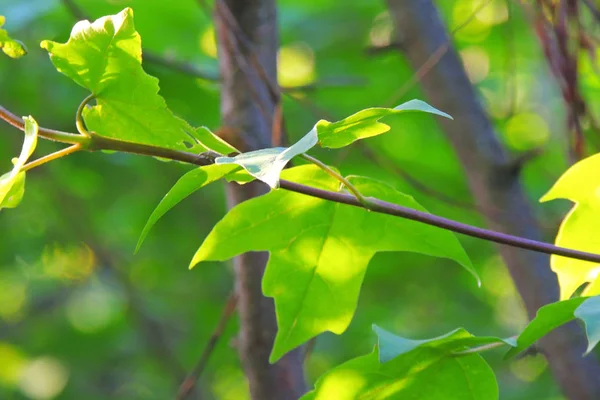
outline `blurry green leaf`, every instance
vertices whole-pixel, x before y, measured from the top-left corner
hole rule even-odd
[[[474,347],[492,343],[504,343],[511,346],[516,346],[515,339],[503,339],[495,337],[477,337],[472,335],[463,328],[459,328],[448,333],[434,338],[421,340],[412,340],[395,335],[373,324],[373,329],[378,336],[379,358],[381,363],[387,362],[418,347],[429,347],[439,349],[448,353],[452,352],[465,350]]]
[[[371,108],[360,111],[342,120],[332,123],[321,119],[315,126],[317,130],[319,142],[322,147],[333,148],[338,148],[346,146],[357,140],[375,136],[387,132],[390,128],[386,123],[377,122],[382,118],[394,114],[398,114],[409,111],[418,111],[430,113],[442,116],[451,119],[451,116],[439,110],[420,100],[412,100],[393,108]]]
[[[498,388],[494,373],[481,356],[474,354],[457,357],[450,356],[445,351],[431,347],[418,347],[382,365],[378,360],[378,356],[375,351],[371,354],[353,359],[325,373],[317,382],[314,390],[303,396],[300,400],[352,400],[356,399],[373,400],[397,399],[452,400],[493,400],[498,398]]]
[[[600,153],[575,164],[564,173],[546,195],[542,197],[541,201],[547,201],[559,198],[564,198],[573,201],[575,205],[563,221],[559,230],[556,240],[556,245],[593,253],[600,253],[600,236],[597,231],[600,224]],[[576,291],[578,287],[587,282],[592,282],[584,291],[582,295],[589,296],[600,294],[600,284],[594,284],[598,279],[600,271],[600,266],[596,263],[551,255],[551,268],[558,276],[560,286],[561,300],[567,299]]]
[[[588,341],[588,346],[586,351],[586,355],[593,350],[600,340],[600,296],[596,296],[586,299],[575,311],[573,315],[583,321],[586,329],[586,334]]]
[[[23,56],[27,54],[27,50],[24,44],[17,40],[11,38],[6,30],[0,29],[0,47],[5,54],[12,58],[18,58]],[[0,14],[0,28],[5,24],[5,17]]]
[[[285,166],[292,158],[309,150],[317,143],[317,134],[315,128],[296,143],[288,148],[280,147],[264,149],[240,154],[234,157],[219,157],[215,159],[216,164],[236,164],[241,166],[251,175],[267,184],[274,189],[279,187],[279,179],[281,172]]]
[[[141,234],[136,247],[136,252],[138,251],[150,230],[163,215],[184,199],[201,188],[211,183],[220,179],[237,168],[235,165],[210,165],[197,168],[188,172],[180,178],[164,197],[149,218]]]
[[[13,159],[13,169],[0,177],[0,209],[5,208],[14,208],[19,204],[24,194],[25,172],[20,171],[27,161],[35,149],[37,144],[38,126],[37,122],[30,116],[23,118],[25,123],[24,138],[23,146],[20,154],[18,158]]]
[[[506,354],[506,358],[512,357],[525,350],[551,331],[556,328],[574,319],[576,309],[587,299],[582,297],[561,301],[546,305],[539,309],[535,318],[530,322],[517,339],[517,346],[509,350]]]
[[[402,218],[397,218],[288,191],[279,190],[243,203],[233,208],[213,229],[193,258],[191,267],[204,260],[225,260],[248,251],[271,251],[263,282],[263,291],[266,296],[274,297],[279,329],[271,356],[272,363],[292,349],[324,331],[340,334],[346,329],[353,316],[366,267],[377,251],[410,251],[454,260],[476,276],[469,259],[457,239],[451,232]],[[382,183],[362,177],[350,177],[351,182],[366,196],[371,196],[415,209],[424,210],[412,197],[405,195]],[[282,171],[283,178],[331,191],[340,191],[339,182],[314,165],[307,165]]]
[[[141,65],[141,38],[134,28],[133,12],[129,7],[118,14],[101,18],[92,23],[82,20],[74,26],[69,41],[65,44],[44,40],[41,45],[49,52],[51,59],[57,70],[92,92],[97,102],[96,106],[86,108],[83,113],[86,127],[99,135],[136,142],[183,150],[193,147],[196,152],[204,151],[209,148],[222,154],[227,154],[236,150],[204,128],[194,129],[183,120],[175,116],[168,108],[163,98],[158,94],[159,88],[157,79],[145,73]]]

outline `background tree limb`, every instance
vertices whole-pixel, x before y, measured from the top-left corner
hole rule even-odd
[[[492,229],[537,240],[541,236],[530,206],[527,201],[516,172],[496,137],[494,130],[466,74],[456,51],[451,47],[421,79],[422,88],[433,105],[451,114],[456,121],[439,121],[463,164],[469,185],[478,204],[482,205],[487,222]],[[600,399],[600,366],[593,356],[581,357],[585,349],[583,333],[576,325],[571,324],[553,332],[544,339],[541,347],[563,392],[571,399]],[[447,46],[449,39],[435,6],[430,0],[387,0],[401,47],[413,68],[418,69],[438,49]],[[558,286],[555,274],[550,270],[547,255],[501,246],[499,250],[509,270],[530,317],[534,316],[539,307],[558,299]],[[505,210],[503,218],[495,218],[489,213],[489,209]]]

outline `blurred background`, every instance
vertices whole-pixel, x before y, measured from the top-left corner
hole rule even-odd
[[[158,223],[137,255],[132,254],[145,221],[165,193],[191,167],[123,154],[78,153],[28,173],[26,194],[20,207],[0,213],[0,399],[170,399],[197,361],[219,319],[233,285],[229,263],[208,263],[188,272],[188,261],[209,231],[225,212],[223,184],[208,186],[184,201]],[[43,38],[66,43],[79,11],[94,19],[132,6],[145,53],[156,60],[143,64],[146,71],[160,79],[161,94],[174,112],[196,126],[219,127],[219,84],[210,79],[218,70],[211,17],[195,0],[80,0],[70,1],[48,0],[0,0],[0,14],[6,16],[6,30],[26,44],[30,54],[18,60],[0,57],[0,104],[19,115],[31,115],[43,126],[73,132],[75,111],[87,92],[56,71],[39,43]],[[536,204],[569,164],[568,109],[531,21],[531,9],[510,0],[447,0],[436,2],[470,78],[496,128],[498,136],[514,157],[536,150],[524,166],[522,178],[547,240],[552,242],[569,203]],[[366,107],[396,105],[413,98],[423,98],[418,83],[411,84],[414,73],[395,46],[392,23],[384,2],[364,0],[332,0],[296,1],[278,1],[281,38],[279,82],[285,89],[284,107],[290,143],[305,135],[318,119],[338,120]],[[512,336],[528,321],[521,301],[493,245],[460,235],[460,239],[484,281],[480,289],[470,275],[450,261],[405,253],[378,254],[370,263],[353,323],[343,335],[324,334],[318,337],[305,365],[311,385],[323,372],[351,358],[370,352],[376,341],[370,325],[374,323],[405,337],[420,338],[434,337],[460,326],[480,335]],[[466,185],[463,170],[445,137],[431,116],[409,114],[388,119],[392,132],[342,150],[314,150],[314,155],[346,172],[376,177],[411,195],[433,213],[482,227],[484,223]],[[542,356],[503,362],[501,350],[484,354],[499,378],[501,399],[562,399]],[[232,317],[198,383],[202,398],[224,400],[248,398],[247,386],[236,351],[237,319]],[[579,87],[590,111],[598,108],[600,83],[595,52],[579,52]],[[11,158],[19,153],[23,134],[0,122],[0,170],[9,171]],[[582,23],[592,35],[600,33],[591,13],[582,13]],[[597,134],[592,116],[581,123],[584,135],[591,137]],[[35,155],[50,153],[60,147],[42,141]],[[166,65],[185,61],[192,71]]]

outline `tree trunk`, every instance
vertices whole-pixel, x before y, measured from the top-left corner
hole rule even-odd
[[[433,105],[452,115],[455,120],[438,119],[463,164],[469,185],[491,228],[502,232],[539,240],[541,235],[518,178],[518,167],[511,164],[495,135],[493,128],[467,76],[454,48],[450,45],[444,56],[421,80],[422,88]],[[541,346],[556,379],[566,396],[574,400],[600,399],[600,366],[593,356],[581,357],[586,348],[582,330],[573,323],[555,331],[542,340]],[[401,46],[411,65],[416,69],[422,66],[434,52],[448,43],[449,39],[432,0],[387,0]],[[542,254],[499,245],[499,250],[509,270],[531,319],[542,305],[558,300],[558,287],[556,275],[550,270],[548,256]],[[495,210],[502,210],[500,217]]]
[[[276,58],[278,46],[276,18],[276,8],[274,0],[217,0],[215,17],[218,40],[219,62],[222,79],[221,108],[223,127],[239,136],[235,142],[243,152],[271,146],[271,127],[276,103],[265,81],[277,82]],[[303,376],[302,354],[300,348],[290,353],[273,366],[268,361],[277,329],[273,300],[262,295],[261,282],[268,256],[265,252],[253,252],[237,257],[234,262],[238,311],[240,318],[239,353],[249,384],[251,397],[256,400],[275,400],[296,399],[304,393],[305,387]],[[243,186],[229,185],[227,194],[229,207],[266,192],[266,184],[252,183]],[[260,63],[260,68],[253,61]]]

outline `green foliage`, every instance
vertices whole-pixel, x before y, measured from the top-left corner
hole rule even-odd
[[[394,108],[370,108],[362,110],[342,120],[333,123],[325,120],[320,120],[315,126],[317,132],[320,145],[327,148],[338,148],[347,146],[357,140],[372,137],[386,132],[390,130],[390,126],[384,123],[378,122],[381,118],[392,115],[413,111],[417,111],[430,113],[452,119],[451,116],[439,110],[420,100],[411,100]]]
[[[329,331],[340,334],[346,329],[354,313],[361,284],[369,261],[377,251],[408,251],[452,259],[476,276],[468,257],[453,234],[444,230],[415,222],[374,213],[358,208],[334,203],[287,191],[275,191],[236,206],[216,225],[193,258],[191,266],[206,260],[226,260],[247,251],[270,251],[271,255],[263,281],[263,293],[275,300],[279,328],[271,357],[272,363],[287,352],[322,332]],[[365,196],[371,196],[415,209],[424,210],[414,199],[396,191],[387,185],[364,177],[348,177]],[[339,182],[315,166],[303,166],[284,171],[282,175],[287,179],[332,191],[339,191]]]
[[[588,347],[587,352],[591,351],[599,341],[600,335],[600,296],[587,298],[580,297],[549,304],[539,309],[536,316],[528,325],[518,337],[516,346],[508,351],[506,355],[507,358],[512,357],[525,350],[551,331],[564,324],[578,318],[584,322],[586,326],[586,332],[588,339]]]
[[[486,362],[477,354],[455,355],[451,354],[467,345],[476,343],[469,333],[461,329],[437,338],[426,340],[408,340],[394,335],[380,328],[373,326],[379,337],[379,347],[372,353],[349,361],[329,371],[317,381],[315,390],[303,396],[301,400],[331,399],[388,399],[392,398],[405,399],[454,400],[472,399],[491,400],[498,398],[498,388],[494,374]]]
[[[0,49],[8,56],[12,58],[18,58],[23,56],[27,54],[27,50],[24,44],[17,40],[11,38],[6,30],[0,29]],[[5,17],[0,14],[0,28],[5,24]]]
[[[78,22],[72,30],[70,39],[65,45],[51,41],[43,41],[41,46],[49,52],[52,62],[58,70],[81,86],[91,91],[97,103],[94,107],[85,109],[83,113],[87,129],[99,135],[168,148],[186,150],[191,147],[197,152],[210,149],[226,155],[235,149],[219,139],[204,127],[195,130],[185,121],[177,117],[168,109],[164,100],[158,93],[158,79],[146,74],[142,68],[141,39],[134,26],[132,9],[126,8],[118,14],[101,18],[92,23],[85,21]]]
[[[157,235],[160,245],[136,257],[125,256],[146,213],[149,198],[159,198],[158,189],[180,175],[179,165],[156,165],[141,158],[115,156],[99,168],[95,157],[78,156],[66,159],[27,179],[32,205],[5,215],[0,221],[3,238],[0,271],[0,356],[7,368],[0,368],[0,397],[20,398],[16,390],[25,391],[25,365],[34,365],[42,342],[45,352],[76,369],[60,398],[170,398],[177,389],[181,369],[194,365],[200,337],[208,337],[222,305],[216,301],[231,289],[230,277],[225,267],[189,274],[179,268],[196,239],[194,233],[209,226],[223,206],[221,191],[207,188],[201,203],[185,202],[186,217],[167,222]],[[236,207],[215,228],[193,259],[226,259],[245,251],[266,250],[272,253],[263,285],[266,294],[275,298],[280,328],[271,360],[322,331],[343,332],[352,320],[366,267],[376,252],[404,250],[454,259],[473,273],[472,266],[452,234],[416,223],[282,191],[274,192]],[[194,124],[218,124],[216,86],[147,62],[141,68],[141,42],[129,8],[118,14],[77,25],[68,43],[43,42],[57,68],[95,96],[98,105],[84,110],[87,127],[101,136],[194,152],[212,149],[224,155],[236,151],[204,127],[196,129],[174,115],[187,115]],[[163,198],[144,227],[138,247],[163,214],[195,191],[221,178],[241,182],[258,178],[276,189],[282,168],[293,157],[311,149],[317,137],[322,147],[337,148],[392,130],[396,133],[372,140],[378,162],[355,153],[321,152],[326,163],[370,175],[404,191],[415,190],[410,180],[391,170],[400,167],[437,191],[468,199],[464,176],[446,140],[431,119],[407,114],[399,124],[378,122],[384,117],[416,110],[451,117],[416,99],[393,109],[369,108],[337,122],[319,121],[313,130],[290,148],[266,149],[216,160],[218,164],[188,171]],[[585,323],[590,352],[600,338],[598,297],[568,300],[544,307],[516,341],[471,335],[462,328],[432,339],[410,340],[375,327],[379,340],[377,351],[328,370],[305,399],[356,398],[497,399],[497,384],[486,362],[478,354],[452,354],[490,344],[516,346],[508,356],[521,352],[556,327],[577,317]],[[309,375],[323,371],[363,346],[372,321],[433,331],[446,321],[458,319],[479,329],[509,331],[522,311],[512,300],[515,294],[505,281],[494,280],[505,268],[494,260],[490,248],[465,239],[475,265],[482,265],[486,286],[478,292],[463,275],[427,264],[438,261],[418,256],[378,256],[362,290],[363,302],[349,332],[337,341],[322,336],[306,366]],[[345,73],[367,76],[370,85],[355,89],[318,90],[301,94],[303,103],[313,101],[333,116],[351,115],[352,110],[383,102],[392,88],[402,86],[414,74],[400,57],[363,57],[346,35],[350,31],[365,43],[384,44],[390,23],[381,3],[355,2],[349,5],[327,0],[316,2],[279,2],[279,11],[285,21],[310,21],[282,25],[283,43],[300,39],[306,60],[318,59],[318,78],[339,74],[342,59]],[[483,10],[468,24],[482,30],[473,41],[453,37],[466,66],[488,75],[480,88],[492,115],[502,120],[508,108],[516,121],[527,103],[548,117],[548,127],[560,126],[560,110],[535,88],[549,79],[533,56],[519,64],[519,102],[508,105],[503,90],[515,83],[505,79],[505,28],[519,38],[518,47],[535,56],[538,42],[513,8],[509,23],[500,22],[502,1]],[[200,53],[212,28],[194,3],[131,0],[146,52],[216,71],[216,61]],[[58,81],[34,54],[18,63],[0,64],[0,92],[11,108],[25,103],[29,112],[59,128],[72,125],[73,104],[80,94]],[[598,155],[572,167],[544,199],[566,197],[578,203],[564,221],[556,244],[599,253],[594,220],[598,214]],[[203,378],[208,398],[244,398],[247,394],[235,348],[220,346]],[[62,3],[30,8],[19,24],[29,39],[65,37]],[[552,265],[561,280],[561,297],[566,300],[581,285],[590,282],[584,294],[598,294],[597,265],[553,256]],[[505,399],[554,398],[558,394],[546,373],[531,383],[503,364],[497,365]],[[0,208],[15,206],[22,197],[26,174],[20,170],[35,147],[31,118],[22,152],[11,172],[0,177]],[[562,142],[548,139],[546,150],[524,176],[529,193],[539,193],[548,186],[547,176],[558,173],[564,161]],[[415,200],[373,179],[350,177],[364,194],[422,210]],[[332,191],[341,191],[339,183],[311,165],[283,172],[285,178]],[[425,190],[414,193],[433,212],[477,225],[481,222],[473,212],[451,206]],[[315,120],[286,96],[284,106],[289,132],[304,132]],[[91,16],[116,13],[119,3],[82,0],[78,4]],[[88,321],[113,313],[115,301],[131,311],[89,330],[77,315]],[[89,263],[76,252],[40,251],[41,243],[65,242],[64,249],[83,243]],[[471,1],[439,2],[440,10],[452,26],[461,7]],[[0,28],[0,47],[16,55],[25,50]],[[107,277],[106,289],[87,297],[88,281],[94,286]],[[583,89],[598,88],[597,77],[582,77]],[[22,2],[9,0],[6,12],[20,7]],[[157,80],[143,71],[160,73],[161,97]],[[130,346],[132,334],[148,340]],[[231,326],[223,341],[235,336],[237,327]],[[172,347],[160,348],[162,332]],[[600,98],[594,91],[585,95],[590,99]],[[422,95],[413,89],[406,98]]]
[[[138,251],[147,235],[151,229],[162,216],[181,201],[196,191],[205,186],[222,178],[237,168],[235,166],[227,165],[208,165],[190,171],[180,178],[167,194],[164,197],[149,218],[141,234],[136,247],[136,252]]]
[[[381,363],[387,362],[418,347],[432,347],[445,350],[449,353],[464,350],[478,346],[496,343],[503,343],[514,347],[517,343],[512,339],[501,339],[496,337],[474,336],[461,327],[448,333],[434,338],[421,340],[413,340],[397,336],[374,325],[373,328],[378,337],[379,357]]]
[[[556,241],[556,245],[594,253],[600,253],[600,235],[598,235],[598,215],[600,215],[600,153],[578,162],[563,174],[551,189],[540,201],[547,201],[559,198],[564,198],[573,201],[575,205],[564,219],[560,227]],[[599,267],[596,263],[572,259],[552,254],[551,261],[551,266],[558,276],[561,290],[561,299],[568,299],[583,283],[590,282],[582,294],[588,296],[600,294]]]
[[[21,152],[18,158],[13,159],[13,168],[10,172],[6,173],[0,177],[0,209],[5,208],[14,208],[20,203],[24,194],[25,176],[25,172],[21,170],[35,149],[37,144],[38,126],[37,122],[30,116],[22,118],[25,120],[24,140]]]
[[[588,341],[588,346],[586,352],[586,354],[590,353],[598,343],[600,340],[600,296],[596,296],[587,299],[575,310],[574,317],[578,318],[584,323],[586,330],[586,334]]]

